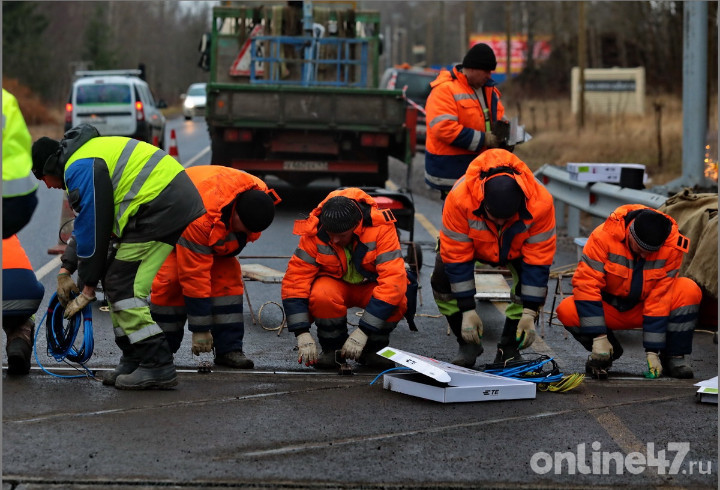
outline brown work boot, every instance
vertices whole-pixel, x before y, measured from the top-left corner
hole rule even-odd
[[[254,362],[250,359],[246,357],[242,351],[232,351],[215,357],[214,362],[215,364],[240,369],[254,369]]]
[[[31,359],[35,324],[33,318],[31,317],[18,327],[6,330],[7,338],[7,343],[6,350],[8,357],[8,374],[15,375],[25,375],[29,373]]]
[[[694,374],[685,357],[686,356],[673,356],[661,357],[661,361],[663,368],[663,374],[670,377],[680,379],[692,379]]]

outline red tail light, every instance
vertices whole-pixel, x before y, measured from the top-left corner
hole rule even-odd
[[[65,107],[65,122],[68,123],[72,123],[72,115],[73,107],[72,103],[67,103]]]
[[[136,116],[138,121],[141,121],[145,119],[143,104],[140,100],[135,102]]]
[[[389,197],[383,196],[374,196],[373,198],[376,202],[379,209],[405,209],[402,203]]]
[[[389,146],[389,135],[380,133],[363,133],[361,136],[361,146],[381,147],[385,147]]]

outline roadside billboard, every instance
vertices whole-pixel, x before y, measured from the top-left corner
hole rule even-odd
[[[469,47],[479,43],[484,43],[489,45],[494,51],[497,61],[497,67],[495,71],[498,75],[507,73],[506,67],[507,55],[507,35],[504,33],[484,33],[471,35],[470,40]],[[517,75],[522,71],[526,64],[526,57],[528,49],[527,35],[511,35],[510,50],[511,75]],[[535,36],[533,44],[533,59],[536,63],[540,63],[548,58],[551,51],[550,36]]]

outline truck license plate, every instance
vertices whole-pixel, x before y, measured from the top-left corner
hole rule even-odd
[[[328,171],[328,162],[316,161],[283,161],[283,170],[302,171]]]

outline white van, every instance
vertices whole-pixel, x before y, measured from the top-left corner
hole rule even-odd
[[[102,136],[125,136],[152,143],[156,141],[160,148],[164,148],[165,118],[159,109],[168,107],[162,100],[156,103],[148,84],[140,78],[141,70],[105,70],[101,71],[78,71],[66,106],[65,131],[82,123],[92,124]]]

